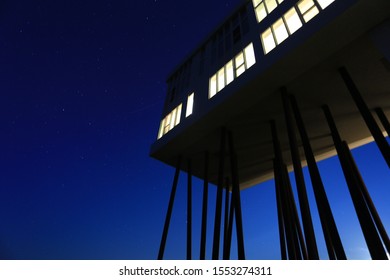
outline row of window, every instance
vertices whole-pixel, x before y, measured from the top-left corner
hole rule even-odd
[[[297,3],[298,4],[289,10],[280,18],[261,34],[261,39],[263,46],[264,54],[268,53],[272,50],[300,28],[306,23],[316,16],[320,11],[324,9],[336,0],[302,0]]]
[[[249,68],[256,63],[256,60],[253,45],[251,42],[244,50],[240,52],[231,60],[227,63],[214,75],[210,78],[209,87],[209,98],[211,98],[224,88],[226,86],[232,82],[232,81],[243,73]]]
[[[284,1],[282,0],[253,0],[252,2],[254,7],[257,20],[259,23],[269,14],[280,4]]]

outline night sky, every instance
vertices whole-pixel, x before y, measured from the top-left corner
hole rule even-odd
[[[156,259],[174,172],[172,168],[149,157],[149,147],[156,140],[165,94],[165,79],[169,73],[241,1],[189,1],[155,0],[134,1],[122,0],[55,0],[1,0],[0,6],[0,259]],[[248,259],[280,259],[279,251],[274,186],[272,181],[242,192],[244,230]],[[320,162],[320,169],[348,258],[363,259],[369,257],[337,158]],[[353,151],[357,162],[386,228],[390,230],[390,219],[388,201],[390,194],[390,177],[389,170],[374,143]],[[165,254],[166,259],[185,259],[186,205],[185,175],[181,177]],[[202,190],[200,181],[194,181],[194,259],[199,257],[200,214]],[[212,228],[214,211],[215,188],[210,189],[209,228],[207,258],[211,255]],[[321,258],[327,258],[316,210],[312,208]],[[309,197],[313,199],[312,187],[308,184]],[[232,258],[237,256],[233,247]]]

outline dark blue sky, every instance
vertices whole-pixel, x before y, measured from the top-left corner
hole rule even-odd
[[[156,259],[174,170],[148,156],[150,145],[156,139],[165,93],[165,77],[240,1],[191,1],[153,0],[139,1],[117,0],[50,1],[6,0],[0,3],[0,259]],[[273,181],[242,192],[245,237],[248,244],[247,252],[248,258],[279,259],[279,253]],[[329,196],[347,253],[352,258],[366,258],[367,253],[337,160],[331,159],[320,164]],[[374,144],[354,151],[386,229],[390,228],[388,200],[390,194],[388,169]],[[179,187],[167,244],[166,258],[185,258],[185,184]],[[201,182],[194,181],[194,213],[200,213],[202,189]],[[198,257],[200,216],[194,215],[194,258]],[[316,224],[322,257],[326,257],[317,219]],[[211,205],[209,216],[209,238],[214,210]],[[210,198],[214,206],[215,188],[211,188]]]

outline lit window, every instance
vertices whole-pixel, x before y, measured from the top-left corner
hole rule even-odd
[[[236,77],[240,76],[245,70],[245,65],[244,56],[242,52],[240,52],[235,58]]]
[[[161,121],[159,130],[158,135],[158,139],[159,139],[163,136],[164,128],[165,118]]]
[[[279,44],[289,37],[287,30],[283,21],[283,19],[280,19],[276,21],[272,26],[275,36],[277,44]]]
[[[317,1],[320,5],[322,9],[324,9],[336,0],[317,0]]]
[[[159,139],[180,123],[180,120],[182,108],[182,104],[181,104],[174,109],[161,121],[158,135],[158,139]]]
[[[266,8],[267,6],[268,13],[270,13],[277,7],[277,3],[276,0],[265,0]]]
[[[175,125],[176,121],[176,116],[177,108],[176,108],[171,112],[170,117],[170,125],[169,130],[173,129]]]
[[[224,67],[222,67],[218,72],[217,74],[218,78],[218,88],[217,90],[218,92],[222,90],[225,86],[225,76]]]
[[[290,35],[294,33],[296,31],[301,27],[302,27],[302,23],[297,12],[295,8],[294,7],[284,14],[284,18],[286,22]]]
[[[256,62],[256,60],[254,50],[252,42],[251,44],[247,46],[244,50],[246,65],[246,67],[247,69],[254,65]]]
[[[270,51],[276,47],[275,41],[272,33],[271,28],[268,28],[267,30],[262,33],[261,37],[263,45],[265,55],[266,54],[270,52]]]
[[[234,71],[233,66],[233,62],[232,60],[230,61],[226,64],[226,85],[230,84],[234,79]]]
[[[253,0],[253,7],[255,8],[256,18],[257,16],[257,21],[260,22],[269,14],[274,10],[277,8],[278,4],[280,4],[284,1],[282,0]]]
[[[267,16],[267,12],[265,8],[264,3],[261,3],[260,5],[255,8],[256,15],[258,23],[259,22],[260,22]]]
[[[193,93],[189,95],[187,99],[186,113],[186,117],[190,116],[193,112],[194,100],[194,93]]]
[[[212,78],[211,76],[210,81],[209,98],[212,98],[217,92],[217,82],[216,75],[212,76]]]
[[[298,2],[298,7],[305,21],[306,22],[307,22],[317,15],[319,12],[319,11],[313,0],[302,0]]]
[[[180,122],[182,108],[182,104],[180,104],[177,108],[177,110],[175,122],[175,126],[179,124]]]

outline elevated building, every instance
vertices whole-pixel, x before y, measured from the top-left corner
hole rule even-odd
[[[205,180],[205,193],[210,182],[218,187],[215,216],[213,259],[219,259],[219,241],[221,222],[222,195],[224,189],[232,192],[231,215],[235,215],[239,245],[239,258],[245,258],[240,207],[240,191],[275,177],[277,193],[281,255],[283,259],[318,259],[318,254],[301,166],[308,165],[330,259],[344,259],[345,255],[319,173],[315,162],[338,154],[371,257],[383,260],[390,249],[388,237],[350,153],[350,149],[375,140],[390,168],[390,148],[385,136],[390,134],[388,118],[390,112],[390,0],[250,0],[242,1],[235,11],[204,40],[167,78],[168,89],[156,141],[151,148],[151,156],[177,169],[159,255],[162,259],[179,170],[189,173],[189,206],[191,206],[191,175]],[[286,170],[295,172],[301,217],[299,218]],[[228,258],[229,242],[224,242],[224,258]],[[191,244],[187,249],[187,258],[191,258]],[[191,240],[191,222],[187,239]]]

